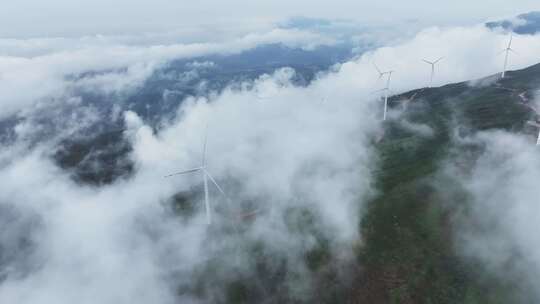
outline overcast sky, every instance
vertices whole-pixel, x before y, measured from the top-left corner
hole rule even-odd
[[[335,19],[340,18],[359,20],[367,24],[399,22],[415,20],[428,24],[457,24],[478,22],[493,18],[513,15],[533,10],[540,10],[539,0],[487,0],[475,1],[465,0],[443,1],[413,0],[406,1],[384,0],[373,1],[359,0],[334,0],[330,1],[310,0],[230,0],[226,1],[214,0],[187,1],[183,0],[65,0],[19,0],[17,1],[3,1],[0,10],[0,37],[7,38],[67,36],[102,34],[136,33],[142,31],[167,31],[205,26],[209,28],[218,27],[242,28],[246,30],[254,30],[267,27],[292,16],[303,16]]]

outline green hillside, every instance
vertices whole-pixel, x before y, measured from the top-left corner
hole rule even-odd
[[[357,259],[354,265],[346,265],[347,270],[344,276],[342,265],[335,265],[330,252],[328,236],[320,232],[315,214],[301,208],[291,208],[287,215],[288,229],[292,235],[314,237],[318,246],[305,251],[303,260],[310,286],[308,296],[296,297],[290,287],[291,282],[306,280],[306,274],[292,273],[290,263],[295,263],[262,243],[243,242],[240,249],[222,248],[213,254],[217,257],[193,274],[193,282],[185,286],[178,286],[178,293],[213,299],[218,303],[475,303],[533,303],[524,296],[519,282],[506,280],[490,273],[474,261],[465,260],[455,248],[452,224],[452,214],[467,204],[467,195],[456,184],[440,175],[440,164],[457,152],[470,154],[473,160],[478,147],[456,147],[451,140],[454,133],[470,134],[480,130],[499,129],[529,134],[533,145],[538,130],[526,128],[525,121],[537,119],[531,103],[536,88],[540,86],[540,64],[520,71],[509,72],[506,79],[500,80],[497,75],[469,83],[452,84],[437,88],[425,88],[394,96],[390,101],[390,109],[403,111],[399,118],[387,120],[384,125],[384,134],[374,140],[379,162],[375,174],[378,194],[363,212],[360,230],[363,238],[356,248]],[[108,183],[132,171],[132,164],[125,158],[130,148],[118,143],[123,133],[119,131],[98,136],[83,143],[70,143],[67,149],[57,152],[54,156],[63,168],[73,169],[75,179],[85,183],[98,184]],[[189,192],[178,194],[172,201],[172,210],[183,220],[188,220],[199,205],[194,203],[202,189],[193,189]],[[242,250],[255,271],[251,273],[230,271],[219,258],[234,254],[226,250]],[[403,127],[403,121],[429,126],[433,134],[418,134]],[[226,226],[217,228],[211,237],[219,239],[243,233]],[[222,286],[226,293],[216,301],[211,293],[215,286]],[[89,165],[96,160],[106,164],[96,176]],[[446,190],[444,196],[438,187],[444,182]]]
[[[370,205],[361,228],[365,237],[365,246],[360,250],[359,259],[366,269],[359,276],[357,284],[358,289],[352,303],[529,303],[526,298],[518,298],[520,286],[490,275],[472,261],[466,261],[457,254],[453,244],[451,218],[453,211],[466,204],[467,198],[465,192],[454,189],[455,196],[443,198],[437,188],[438,170],[442,161],[450,157],[450,153],[456,149],[451,142],[452,132],[472,133],[479,130],[502,129],[514,132],[531,132],[531,145],[535,141],[536,131],[525,128],[525,121],[537,118],[529,103],[534,90],[540,86],[540,64],[524,70],[512,72],[502,81],[495,76],[474,83],[485,83],[474,86],[468,83],[451,84],[443,87],[417,90],[394,97],[391,103],[392,108],[406,107],[403,117],[412,122],[429,125],[434,131],[433,137],[424,137],[403,131],[398,121],[388,121],[384,138],[376,144],[380,157],[380,169],[377,173],[377,184],[381,194]],[[448,180],[446,187],[457,187]],[[473,158],[475,148],[471,147],[468,152],[472,152]]]
[[[500,80],[495,76],[470,83],[459,83],[437,88],[415,90],[392,98],[390,103],[392,110],[402,109],[403,114],[397,118],[386,122],[384,135],[375,141],[379,162],[375,173],[378,195],[370,202],[359,227],[363,238],[356,248],[356,262],[349,263],[344,274],[342,265],[336,265],[327,238],[317,225],[316,215],[297,207],[289,212],[291,233],[317,236],[318,246],[305,252],[303,264],[307,265],[311,287],[309,295],[297,298],[289,283],[298,276],[290,265],[291,261],[261,243],[246,244],[243,250],[250,256],[251,262],[257,265],[255,273],[229,276],[199,286],[202,296],[214,284],[224,284],[227,291],[224,303],[462,303],[470,304],[499,303],[535,303],[527,295],[519,281],[502,278],[484,268],[477,261],[467,260],[455,248],[452,224],[452,215],[467,206],[468,195],[453,180],[444,180],[439,170],[442,163],[456,153],[470,156],[472,161],[482,147],[457,147],[452,141],[453,132],[471,134],[478,130],[502,129],[514,132],[530,133],[532,145],[538,131],[525,128],[525,122],[536,118],[529,101],[540,82],[540,64],[521,71],[508,73],[508,79]],[[413,123],[428,125],[434,132],[430,135],[421,135],[402,127],[403,120]],[[205,267],[205,279],[219,268],[217,263]],[[442,183],[446,188],[443,193],[439,187]]]

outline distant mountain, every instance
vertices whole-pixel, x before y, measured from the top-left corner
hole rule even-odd
[[[319,72],[326,70],[333,65],[350,59],[353,55],[352,46],[345,44],[339,44],[332,46],[323,46],[308,50],[287,47],[280,44],[269,44],[234,55],[214,55],[173,61],[164,68],[157,71],[150,77],[140,89],[132,93],[125,101],[130,108],[149,120],[162,118],[163,113],[168,113],[179,105],[185,97],[205,95],[210,92],[218,92],[230,85],[242,81],[253,80],[264,74],[271,74],[280,68],[291,67],[296,71],[293,81],[296,85],[304,86],[309,84]]]
[[[327,70],[335,64],[349,60],[354,54],[352,45],[345,43],[339,43],[331,46],[322,46],[311,49],[292,48],[281,44],[267,44],[234,55],[212,55],[186,59],[175,60],[158,69],[143,83],[127,93],[119,94],[103,93],[92,89],[80,88],[72,93],[81,99],[81,104],[73,108],[65,105],[61,110],[33,112],[32,117],[11,117],[0,121],[0,142],[8,142],[14,138],[14,126],[25,120],[38,122],[42,127],[39,135],[34,136],[36,141],[47,138],[65,128],[63,120],[54,119],[51,115],[59,111],[69,116],[76,112],[93,111],[99,119],[81,131],[76,140],[66,139],[54,156],[64,169],[72,169],[77,181],[99,184],[108,183],[130,172],[131,165],[125,156],[129,149],[122,140],[123,121],[115,114],[127,110],[134,111],[150,125],[156,126],[159,122],[173,117],[178,106],[189,96],[201,97],[221,91],[227,87],[240,82],[253,80],[264,74],[271,74],[279,69],[287,67],[293,68],[295,72],[292,80],[295,85],[306,86],[316,77],[317,73]],[[80,74],[67,76],[76,79],[91,78],[108,71],[88,71]],[[122,163],[121,167],[110,166],[112,162]]]
[[[139,87],[126,95],[118,96],[108,96],[100,95],[94,91],[85,91],[77,92],[87,104],[95,105],[106,113],[113,104],[119,105],[124,109],[130,109],[149,121],[163,119],[163,115],[173,112],[184,99],[189,96],[204,96],[210,93],[219,92],[228,86],[238,82],[253,80],[264,74],[271,74],[280,68],[291,67],[296,71],[292,80],[294,84],[302,86],[308,85],[314,78],[316,74],[327,69],[333,65],[350,59],[353,55],[353,46],[345,43],[341,43],[331,46],[322,46],[311,49],[292,48],[279,44],[267,44],[238,54],[228,55],[213,55],[172,61],[164,67],[157,70]],[[93,77],[94,73],[90,72],[76,77]]]
[[[540,11],[536,11],[519,15],[515,19],[511,20],[507,20],[497,21],[486,23],[486,26],[491,29],[500,28],[507,30],[512,30],[516,33],[521,34],[535,34],[540,32]]]
[[[317,73],[327,70],[333,65],[350,59],[353,55],[351,46],[346,44],[319,47],[308,50],[288,47],[280,44],[267,44],[235,55],[215,55],[186,59],[176,60],[157,70],[141,85],[126,94],[106,94],[83,88],[73,94],[81,98],[81,105],[74,108],[64,107],[61,111],[70,116],[76,111],[92,110],[101,118],[88,126],[77,135],[63,141],[54,157],[64,170],[72,171],[75,179],[83,183],[106,184],[129,174],[132,170],[132,165],[127,157],[130,148],[123,140],[123,122],[114,114],[127,110],[134,111],[150,125],[156,127],[159,122],[173,117],[178,106],[189,96],[201,97],[221,91],[227,87],[243,81],[251,81],[265,74],[271,74],[279,69],[287,67],[293,68],[295,73],[291,81],[298,86],[306,86],[315,78]],[[40,135],[35,139],[48,138],[64,128],[62,120],[53,119],[48,111],[42,111],[33,115],[29,120],[38,121],[43,127]],[[27,118],[11,118],[0,122],[0,141],[8,141],[14,136],[13,131],[14,126]],[[91,71],[69,77],[79,78],[90,78],[99,75],[101,71]]]

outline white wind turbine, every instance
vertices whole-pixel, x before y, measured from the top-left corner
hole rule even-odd
[[[528,124],[535,127],[539,129],[539,133],[537,139],[536,145],[539,146],[540,146],[540,124],[536,123],[538,122],[536,122],[530,121],[526,123]]]
[[[436,64],[440,62],[440,61],[444,59],[444,57],[442,57],[434,61],[430,61],[423,59],[421,60],[430,65],[431,65],[431,72],[429,88],[430,88],[433,86],[433,82],[435,73],[435,68]]]
[[[379,81],[384,75],[388,75],[386,83],[386,85],[383,89],[378,91],[383,91],[385,92],[384,99],[384,104],[383,121],[385,121],[387,116],[388,102],[390,87],[391,78],[394,71],[384,71],[386,72],[381,71],[375,63],[373,63],[374,66],[379,74]]]
[[[509,56],[510,52],[512,52],[517,53],[511,48],[513,40],[513,35],[511,32],[509,42],[507,46],[501,53],[505,53],[505,57],[503,71],[501,77],[501,78],[505,78],[506,73],[508,65]]]
[[[165,176],[167,178],[175,176],[180,175],[199,172],[202,174],[204,187],[205,204],[205,208],[207,224],[211,225],[212,221],[212,217],[210,207],[209,195],[208,182],[208,178],[213,183],[222,195],[227,196],[222,189],[216,181],[212,176],[207,169],[206,162],[207,139],[207,135],[205,135],[203,150],[202,157],[202,161],[201,166],[189,170],[178,172]]]

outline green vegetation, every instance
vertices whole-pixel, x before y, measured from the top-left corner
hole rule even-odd
[[[64,169],[70,171],[75,181],[93,185],[102,185],[111,183],[119,178],[129,176],[133,171],[133,165],[128,157],[131,147],[123,138],[123,130],[119,130],[100,133],[91,136],[79,138],[76,140],[64,140],[59,146],[60,148],[55,152],[53,156],[56,162]]]
[[[302,208],[291,208],[284,218],[288,231],[293,235],[313,237],[315,245],[307,246],[300,261],[292,259],[261,242],[254,241],[243,245],[246,260],[253,272],[224,270],[218,257],[196,270],[192,278],[206,278],[193,286],[178,286],[178,293],[194,295],[220,303],[458,303],[474,304],[495,303],[531,303],[523,295],[519,282],[503,279],[482,268],[478,263],[464,259],[455,248],[452,223],[452,212],[467,205],[467,194],[449,180],[442,183],[439,171],[442,162],[451,157],[454,150],[452,138],[454,132],[471,133],[478,130],[501,129],[516,132],[523,132],[526,121],[535,117],[523,97],[532,97],[532,91],[540,82],[540,64],[522,71],[508,73],[508,78],[478,86],[461,83],[409,92],[390,99],[390,106],[397,109],[408,100],[404,116],[408,121],[429,126],[434,131],[432,136],[422,136],[405,130],[398,121],[387,121],[384,136],[376,145],[379,163],[375,172],[378,195],[369,204],[361,222],[362,245],[358,247],[356,261],[347,266],[347,278],[341,276],[343,265],[337,265],[328,235],[321,234],[316,214]],[[133,169],[129,162],[118,163],[129,151],[129,147],[118,143],[119,133],[108,133],[85,142],[66,143],[66,149],[57,152],[55,158],[65,168],[71,169],[77,179],[96,184],[110,182]],[[173,211],[186,221],[200,207],[192,204],[193,196],[202,191],[195,190],[173,197]],[[224,293],[219,295],[207,294],[218,284],[222,285]],[[442,197],[439,188],[441,183],[452,193],[452,197]],[[235,255],[235,252],[216,252],[215,257]],[[98,170],[91,166],[94,162],[113,165],[98,166]],[[305,269],[305,273],[293,272],[292,268]],[[300,263],[302,267],[290,267],[292,263]],[[310,288],[303,289],[306,280]],[[298,290],[292,290],[290,286],[298,286]],[[108,154],[99,151],[113,151]]]
[[[526,121],[534,116],[519,95],[540,83],[540,65],[525,70],[511,73],[507,79],[480,87],[471,87],[464,83],[448,85],[440,88],[418,90],[396,97],[391,101],[394,107],[404,100],[415,97],[405,115],[409,121],[426,124],[434,129],[434,137],[426,138],[396,130],[399,126],[392,122],[387,123],[385,137],[377,146],[380,157],[380,171],[376,172],[380,195],[371,202],[361,227],[366,245],[359,250],[358,260],[366,269],[358,278],[358,291],[352,301],[356,303],[530,303],[518,296],[519,285],[512,284],[485,271],[472,261],[466,261],[457,251],[453,243],[451,214],[466,202],[466,194],[455,188],[455,196],[450,199],[441,198],[437,190],[438,168],[449,156],[452,132],[458,130],[469,133],[476,130],[501,129],[512,131],[521,131]],[[454,187],[450,183],[445,187]]]

